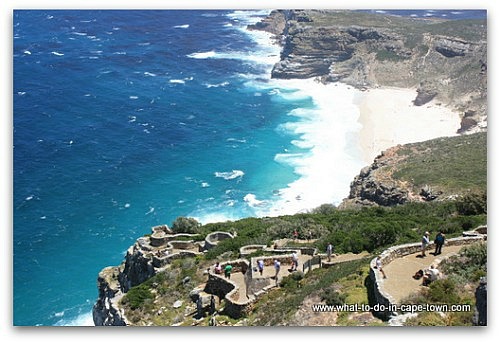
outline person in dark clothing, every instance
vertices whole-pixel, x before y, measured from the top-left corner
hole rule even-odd
[[[435,250],[434,255],[442,254],[441,253],[441,251],[445,241],[445,235],[441,232],[443,231],[439,231],[435,238],[434,242],[435,244]]]

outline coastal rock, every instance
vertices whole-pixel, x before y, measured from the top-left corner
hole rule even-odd
[[[471,45],[469,42],[459,39],[447,37],[443,37],[438,39],[435,43],[434,49],[438,52],[444,56],[448,58],[460,56],[465,56],[465,54],[471,51]]]
[[[434,99],[445,105],[462,112],[471,110],[476,113],[472,120],[467,120],[459,133],[470,133],[487,130],[487,102],[487,42],[486,21],[479,20],[467,22],[433,20],[429,21],[381,15],[374,16],[353,11],[323,10],[291,10],[287,11],[274,11],[260,23],[253,25],[250,29],[261,29],[275,34],[282,47],[281,60],[272,68],[272,78],[294,79],[316,78],[322,82],[342,82],[361,89],[380,86],[412,88],[422,84],[414,101],[415,106],[421,106]]]
[[[460,195],[455,188],[449,186],[447,175],[453,174],[459,167],[464,166],[464,170],[473,170],[477,167],[486,168],[486,141],[487,135],[484,131],[479,133],[450,137],[443,137],[423,142],[400,145],[387,149],[377,156],[371,165],[364,167],[351,183],[349,196],[338,206],[340,209],[352,207],[373,206],[392,206],[412,202],[424,202],[449,200]],[[477,178],[472,175],[462,175],[461,185],[468,180]],[[470,155],[475,153],[475,159],[471,161]],[[431,173],[427,170],[438,170],[438,173]],[[427,174],[426,178],[422,178],[423,173]],[[464,187],[464,194],[468,187]],[[482,182],[486,182],[486,178]]]
[[[92,313],[94,324],[97,326],[124,326],[128,324],[123,313],[117,304],[121,297],[120,287],[117,276],[120,272],[119,267],[106,267],[99,274],[97,282],[98,282],[98,289],[99,295],[97,300],[93,307]]]
[[[413,102],[415,106],[421,106],[433,100],[434,98],[438,93],[435,89],[422,88],[418,88],[417,91],[417,96]]]
[[[136,243],[128,249],[123,269],[119,275],[119,281],[121,286],[121,290],[125,293],[131,288],[140,284],[155,275],[156,272],[153,263],[151,254],[146,253],[141,249],[139,244]]]

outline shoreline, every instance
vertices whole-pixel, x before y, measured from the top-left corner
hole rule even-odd
[[[458,113],[434,100],[422,106],[412,105],[417,94],[416,89],[406,88],[380,87],[368,90],[360,94],[356,100],[360,112],[359,121],[362,127],[359,133],[359,141],[364,161],[369,164],[382,152],[387,149],[399,145],[420,142],[441,137],[449,137],[458,135],[457,131],[460,127],[461,119]]]

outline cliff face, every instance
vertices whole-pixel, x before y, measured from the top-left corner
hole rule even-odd
[[[341,81],[359,88],[383,86],[406,87],[417,88],[418,94],[413,104],[420,107],[434,98],[458,110],[464,119],[461,131],[478,131],[486,129],[487,62],[486,21],[446,21],[409,19],[350,11],[329,11],[296,10],[292,11],[273,11],[267,19],[251,28],[265,30],[277,35],[283,47],[280,61],[273,67],[272,78],[307,78],[316,77],[325,82]]]
[[[98,292],[98,299],[94,305],[93,310],[93,321],[96,326],[124,326],[128,324],[126,317],[119,303],[124,294],[132,287],[140,284],[155,275],[156,271],[153,265],[153,258],[148,252],[142,248],[140,242],[145,240],[145,238],[139,238],[137,242],[128,249],[124,262],[119,267],[105,267],[99,274],[97,282]]]

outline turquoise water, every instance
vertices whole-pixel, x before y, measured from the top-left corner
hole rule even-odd
[[[150,232],[152,226],[171,223],[179,216],[193,216],[203,223],[253,216],[274,215],[310,209],[325,202],[337,203],[348,194],[349,183],[363,166],[356,142],[357,112],[351,101],[352,91],[341,87],[324,89],[312,83],[269,80],[271,68],[279,58],[279,47],[271,45],[267,34],[246,31],[246,26],[261,19],[268,11],[143,11],[15,10],[13,17],[13,101],[14,105],[13,266],[13,324],[18,326],[93,325],[91,311],[97,296],[97,275],[103,267],[120,264],[128,247],[139,237]]]

